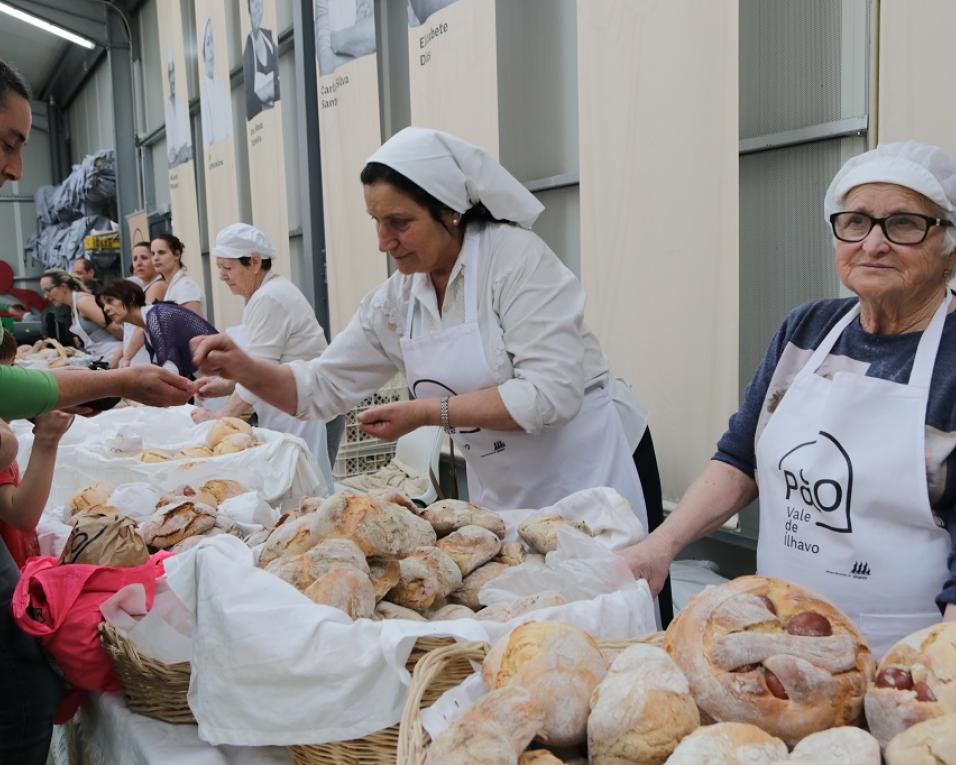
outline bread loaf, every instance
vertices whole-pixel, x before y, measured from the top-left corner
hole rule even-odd
[[[483,608],[478,596],[482,587],[505,571],[509,570],[510,566],[501,563],[489,562],[475,570],[463,579],[461,587],[451,594],[449,599],[453,602],[461,604],[475,611]]]
[[[181,458],[207,458],[213,456],[213,451],[206,446],[198,445],[179,450],[175,453],[174,457],[178,459]]]
[[[332,538],[351,538],[367,556],[402,557],[409,555],[420,547],[433,545],[437,539],[430,525],[402,506],[378,500],[368,496],[342,492],[330,496],[311,516],[311,531],[314,542]]]
[[[548,750],[540,749],[525,751],[518,760],[518,765],[563,765],[563,761],[558,758]]]
[[[318,578],[331,568],[346,567],[352,567],[367,575],[370,573],[370,568],[362,552],[355,543],[347,539],[330,539],[319,543],[310,548],[305,554],[311,564],[315,577]]]
[[[496,562],[511,566],[519,565],[525,562],[527,555],[527,551],[521,542],[515,541],[502,542],[500,552],[494,560]]]
[[[683,739],[666,761],[666,765],[739,765],[768,765],[788,758],[787,746],[781,740],[770,735],[754,725],[744,723],[727,722],[701,727]]]
[[[206,444],[210,449],[214,449],[223,439],[235,434],[242,434],[251,435],[251,426],[246,422],[238,418],[232,417],[224,417],[216,421],[216,422],[207,434]]]
[[[148,449],[140,453],[137,458],[140,462],[147,463],[156,463],[168,461],[171,459],[171,454],[165,450],[157,449]]]
[[[266,540],[260,552],[259,559],[259,564],[262,568],[279,557],[292,556],[303,553],[313,547],[315,543],[311,534],[311,517],[303,516],[287,522],[275,528]]]
[[[421,516],[433,526],[438,536],[442,537],[464,526],[471,525],[481,526],[496,534],[500,538],[504,538],[506,530],[504,520],[496,513],[486,508],[459,500],[450,500],[446,499],[432,504],[422,511]]]
[[[400,581],[401,571],[399,561],[394,559],[372,557],[368,559],[369,573],[377,601],[382,599]]]
[[[475,612],[463,605],[457,604],[447,604],[435,610],[428,612],[427,617],[431,621],[448,620],[466,618],[475,619]]]
[[[557,549],[557,529],[563,526],[573,528],[589,536],[592,532],[584,521],[572,521],[557,515],[546,514],[531,517],[518,526],[517,533],[534,552],[541,554],[545,554]]]
[[[74,494],[68,501],[68,508],[71,516],[97,505],[106,505],[115,489],[113,485],[103,482],[96,482],[82,489]]]
[[[492,532],[482,527],[474,525],[469,525],[461,528],[444,537],[436,545],[449,555],[459,567],[462,577],[466,577],[473,571],[492,559],[499,552],[501,544],[500,539]]]
[[[478,611],[475,616],[480,620],[490,620],[504,623],[524,614],[547,608],[566,604],[565,598],[557,592],[551,591],[542,591],[542,592],[516,599],[512,601],[494,604]]]
[[[956,713],[951,713],[918,723],[900,733],[891,740],[885,751],[886,765],[956,765]]]
[[[254,445],[254,440],[250,434],[242,433],[234,433],[223,438],[213,449],[213,454],[217,456],[242,452],[250,448]]]
[[[406,558],[400,561],[400,582],[387,594],[390,601],[423,613],[438,602],[442,601],[461,586],[461,574],[455,562],[446,554],[436,547],[422,547]]]
[[[168,505],[156,511],[141,524],[141,531],[147,544],[157,549],[169,549],[186,538],[207,533],[216,523],[216,509],[197,503],[187,501],[176,504]]]
[[[929,719],[956,712],[956,623],[944,622],[922,629],[902,639],[888,651],[879,664],[874,681],[867,690],[865,701],[866,717],[870,730],[884,747],[897,735],[910,726]]]
[[[518,685],[493,691],[483,696],[433,741],[426,753],[426,765],[514,765],[539,728],[544,718],[542,708],[527,690]]]
[[[214,496],[219,504],[230,498],[247,492],[246,487],[238,481],[224,479],[220,480],[211,480],[206,482],[199,490],[208,492]]]
[[[748,576],[708,589],[692,597],[665,632],[665,646],[687,678],[698,707],[712,720],[752,723],[791,745],[812,733],[832,727],[855,724],[859,720],[866,686],[874,671],[874,660],[857,627],[834,605],[806,589],[778,579]]]
[[[587,723],[589,756],[592,765],[617,765],[625,762],[634,765],[661,765],[682,739],[700,725],[700,717],[686,678],[667,653],[660,648],[645,644],[635,644],[622,651],[611,665],[605,678],[595,690],[590,699],[591,713]]]
[[[304,594],[316,603],[338,608],[354,619],[372,617],[376,603],[371,581],[366,573],[352,566],[339,566],[331,568],[314,581],[309,587],[305,589]]]
[[[795,761],[804,760],[820,765],[881,765],[881,756],[879,743],[871,734],[857,727],[843,726],[811,734],[800,741],[792,751],[790,759]]]
[[[375,611],[375,615],[383,619],[405,619],[413,621],[426,621],[426,618],[414,610],[401,606],[386,600],[381,600],[376,604]]]
[[[184,501],[192,501],[207,505],[211,507],[218,508],[219,502],[215,495],[204,489],[198,491],[191,486],[187,485],[182,485],[163,495],[156,503],[156,509],[168,504],[178,503]]]
[[[517,684],[527,688],[544,709],[545,719],[538,731],[538,737],[545,745],[574,746],[586,740],[590,697],[607,672],[607,666],[599,647],[590,635],[575,626],[556,621],[540,622],[531,621],[516,627],[494,644],[483,663],[482,674],[488,689],[495,689]]]

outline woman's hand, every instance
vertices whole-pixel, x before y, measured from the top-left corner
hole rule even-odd
[[[432,398],[391,403],[372,407],[358,414],[361,433],[388,441],[396,440],[401,436],[429,423],[429,404],[437,410],[438,402]]]
[[[197,380],[197,396],[204,398],[215,398],[227,396],[232,394],[235,388],[235,382],[216,377],[206,377]]]
[[[241,350],[229,336],[222,334],[195,337],[190,342],[190,347],[193,354],[193,361],[204,374],[211,376],[217,376],[233,380],[237,379],[243,368],[251,364],[252,360],[248,355]]]
[[[35,446],[42,445],[56,447],[62,437],[73,423],[75,415],[57,410],[52,410],[33,419],[33,433],[35,437]]]
[[[669,573],[669,569],[674,557],[670,544],[664,541],[662,535],[654,533],[637,544],[619,551],[620,555],[624,558],[636,579],[645,579],[648,583],[652,594],[656,597],[663,587]]]
[[[124,375],[123,396],[147,405],[156,406],[175,406],[187,403],[195,391],[195,384],[189,380],[160,367],[152,365],[144,365],[140,367],[131,367],[111,373]]]

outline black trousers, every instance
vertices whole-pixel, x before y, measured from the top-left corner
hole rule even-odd
[[[663,521],[662,489],[656,456],[650,430],[648,426],[634,453],[633,458],[641,483],[647,513],[649,533],[660,526]],[[670,577],[668,576],[657,598],[661,613],[662,625],[665,629],[673,618],[673,606]]]

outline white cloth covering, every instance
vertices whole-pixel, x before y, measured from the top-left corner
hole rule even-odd
[[[609,374],[608,363],[598,341],[583,321],[585,297],[581,284],[542,240],[533,233],[511,226],[492,223],[468,234],[478,238],[478,321],[486,357],[499,382],[498,390],[511,416],[527,433],[538,434],[546,427],[564,425],[579,412],[585,390],[607,386],[619,410],[626,410],[632,431],[626,435],[635,446],[646,426],[646,413],[626,385],[618,385]],[[463,265],[460,258],[451,272],[441,312],[427,274],[395,274],[363,299],[356,313],[318,360],[291,362],[298,390],[298,416],[327,420],[349,409],[390,380],[404,365],[400,347],[410,299],[419,300],[412,335],[417,336],[463,324],[465,319]]]
[[[477,203],[481,202],[496,219],[513,221],[528,229],[545,208],[522,184],[481,148],[451,134],[436,130],[418,127],[408,127],[398,132],[377,150],[367,161],[384,164],[399,172],[453,210],[463,214]]]

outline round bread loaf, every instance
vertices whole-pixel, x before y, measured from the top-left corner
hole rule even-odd
[[[148,449],[140,453],[137,458],[140,462],[147,463],[158,463],[168,461],[171,459],[170,453],[160,449]]]
[[[842,726],[812,734],[800,741],[792,751],[790,759],[795,761],[804,760],[820,765],[881,765],[880,744],[871,734],[859,728],[850,726]]]
[[[404,619],[414,621],[426,621],[425,617],[419,613],[411,609],[398,605],[387,600],[381,600],[376,604],[375,611],[375,615],[383,619]]]
[[[507,541],[502,543],[499,553],[493,561],[510,566],[520,565],[525,562],[528,552],[522,543],[518,541]]]
[[[563,526],[573,528],[591,537],[591,531],[584,521],[573,521],[557,515],[545,514],[531,517],[518,526],[517,533],[534,552],[541,554],[546,554],[557,549],[557,529]]]
[[[547,750],[543,749],[536,749],[524,752],[518,760],[518,765],[563,765],[563,761]]]
[[[248,490],[243,484],[237,481],[225,479],[207,481],[200,489],[213,495],[219,504],[228,499],[246,493]]]
[[[206,533],[215,526],[217,512],[214,508],[189,501],[168,505],[156,511],[142,523],[141,530],[147,544],[157,549],[169,549],[178,543],[189,537]]]
[[[808,590],[783,580],[747,575],[695,595],[673,621],[665,634],[665,647],[683,671],[705,720],[744,722],[754,724],[791,745],[814,732],[837,726],[855,724],[860,718],[866,686],[874,671],[874,660],[859,630],[835,605]]]
[[[565,598],[557,592],[547,590],[506,602],[496,603],[476,612],[476,618],[483,620],[495,621],[504,623],[522,615],[543,609],[566,604]]]
[[[956,765],[956,713],[951,713],[918,723],[900,733],[891,740],[885,751],[886,765]]]
[[[115,489],[114,485],[104,482],[96,482],[80,490],[70,497],[67,504],[70,514],[73,515],[97,505],[106,505]]]
[[[372,617],[376,603],[373,588],[368,574],[352,566],[338,566],[330,569],[315,580],[310,586],[305,589],[304,594],[316,603],[338,608],[354,619]]]
[[[328,497],[310,517],[312,525],[311,531],[314,542],[332,538],[345,538],[353,540],[366,556],[405,557],[420,547],[434,545],[436,538],[435,533],[428,523],[400,505],[376,499],[367,495],[358,495],[346,492],[340,492]]]
[[[495,512],[483,507],[459,500],[446,499],[432,504],[422,511],[421,516],[433,526],[438,537],[442,537],[464,526],[475,525],[488,529],[494,533],[500,538],[504,538],[506,531],[505,521]]]
[[[288,521],[276,527],[266,540],[259,554],[259,566],[264,567],[276,558],[294,556],[305,552],[315,545],[311,532],[311,520],[309,516],[302,516]]]
[[[235,433],[225,437],[213,448],[213,455],[218,456],[242,452],[250,448],[254,445],[254,441],[251,435],[243,433]]]
[[[451,594],[450,598],[452,602],[461,604],[474,611],[481,609],[482,605],[479,600],[479,592],[485,584],[511,568],[505,564],[493,562],[489,562],[473,571],[463,579],[461,587]]]
[[[449,595],[461,586],[461,574],[455,562],[445,553],[436,547],[422,547],[400,561],[400,581],[388,594],[389,600],[406,607],[423,613],[437,603],[441,603]]]
[[[207,458],[213,456],[213,452],[210,448],[200,445],[185,448],[180,450],[175,453],[174,457],[178,459],[181,458]]]
[[[236,434],[247,434],[251,435],[251,426],[243,420],[233,417],[224,417],[216,421],[216,422],[207,434],[206,441],[206,445],[213,450],[224,439],[229,436]]]
[[[753,724],[726,722],[701,727],[683,739],[666,761],[666,765],[747,765],[769,765],[788,759],[788,750],[783,741],[770,735]]]
[[[438,541],[437,546],[449,555],[459,567],[462,577],[466,577],[473,571],[492,559],[499,552],[501,545],[500,539],[492,532],[480,526],[474,525],[467,525],[453,532]]]
[[[449,620],[466,618],[475,619],[475,613],[469,607],[459,604],[450,603],[427,613],[427,618],[432,621]]]
[[[376,557],[369,557],[367,561],[370,576],[377,601],[382,599],[400,581],[401,573],[399,560]]]

